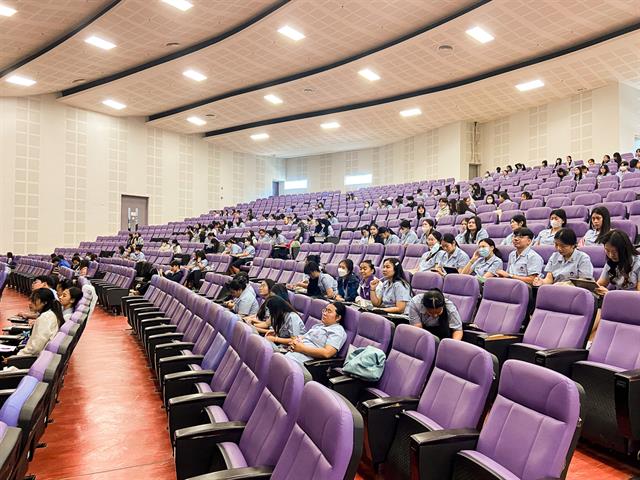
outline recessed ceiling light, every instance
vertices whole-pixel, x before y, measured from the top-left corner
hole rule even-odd
[[[118,110],[122,110],[122,109],[126,108],[126,105],[119,102],[111,99],[108,99],[101,102],[105,105],[111,108]]]
[[[7,78],[6,77],[6,81],[10,83],[22,86],[31,86],[35,84],[36,82],[35,80],[17,75],[13,75]]]
[[[360,70],[358,73],[363,77],[370,81],[376,81],[380,79],[381,77],[377,74],[368,68],[367,68]]]
[[[470,29],[466,30],[466,34],[470,36],[481,43],[487,43],[494,40],[494,36],[489,33],[480,27],[477,26]]]
[[[186,11],[193,7],[193,4],[186,0],[162,0],[163,2],[176,8],[182,11]]]
[[[178,42],[168,42],[164,45],[167,47],[175,47],[180,46],[180,43]]]
[[[516,85],[516,87],[518,90],[523,92],[539,88],[544,86],[544,82],[539,79],[523,83]]]
[[[189,69],[185,71],[184,70],[183,75],[191,79],[199,82],[204,80],[208,78],[207,77],[201,73],[192,69]]]
[[[321,128],[326,130],[329,129],[336,129],[340,127],[340,125],[338,122],[334,121],[330,122],[323,123],[321,124]]]
[[[116,47],[117,46],[113,43],[96,36],[92,36],[86,39],[85,38],[85,42],[92,45],[102,49],[105,50],[110,50]]]
[[[10,17],[16,13],[17,11],[14,9],[7,6],[1,5],[0,6],[0,15],[8,17]]]
[[[266,133],[257,133],[259,134],[254,134],[250,136],[251,139],[255,141],[265,140],[269,138],[269,135]]]
[[[83,78],[78,78],[80,79],[76,79],[71,82],[74,84],[84,82],[87,80]]]
[[[264,99],[274,104],[282,104],[283,102],[283,100],[277,96],[273,94],[269,94],[264,96]]]
[[[420,108],[411,108],[413,109],[409,109],[401,111],[400,114],[403,117],[410,117],[419,115],[423,114]]]
[[[209,113],[209,114],[204,115],[207,117],[215,117],[215,114],[213,114]]]
[[[187,118],[187,121],[193,124],[198,126],[202,126],[206,124],[207,122],[204,120],[196,116],[192,116]]]
[[[295,41],[298,41],[305,38],[305,35],[297,30],[287,25],[286,25],[279,29],[278,28],[278,32],[283,35]]]

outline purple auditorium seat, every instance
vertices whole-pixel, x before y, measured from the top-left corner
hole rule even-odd
[[[450,478],[447,474],[421,477],[410,475],[410,447],[412,436],[423,436],[439,438],[443,435],[464,429],[476,429],[480,422],[494,378],[495,364],[489,353],[475,346],[450,339],[444,339],[439,345],[434,368],[419,401],[415,399],[401,399],[397,404],[391,399],[383,399],[366,402],[365,406],[378,413],[390,427],[383,435],[391,437],[392,439],[384,467],[385,478],[426,478],[441,479]]]
[[[479,213],[478,216],[481,220],[483,224],[483,226],[487,226],[498,223],[498,217],[496,212],[495,211],[491,211],[489,212]]]
[[[290,278],[289,283],[294,284],[298,283],[302,281],[304,277],[304,266],[305,266],[304,262],[296,262],[295,266],[294,271]]]
[[[566,197],[567,196],[563,196],[561,197],[549,198],[546,202],[546,206],[553,209],[558,208],[563,208],[567,206],[570,206],[572,202],[571,202],[570,198]]]
[[[490,238],[496,241],[496,245],[500,242],[495,240],[502,239],[507,237],[511,232],[511,228],[509,224],[487,225],[485,226],[483,222],[483,228],[485,228]]]
[[[519,332],[525,317],[530,294],[530,286],[518,280],[498,278],[489,278],[484,282],[483,296],[475,316],[474,321],[464,333],[463,339],[484,348],[483,334],[502,333],[507,334]]]
[[[261,393],[255,409],[242,430],[232,425],[213,426],[207,432],[199,427],[181,429],[176,433],[175,456],[177,478],[182,479],[205,473],[225,470],[224,474],[232,475],[234,469],[255,468],[273,468],[277,462],[284,447],[291,433],[300,409],[300,404],[304,383],[303,373],[293,362],[289,362],[283,355],[277,354],[271,360],[266,387]]]
[[[436,288],[442,290],[444,281],[443,277],[435,272],[426,271],[424,272],[418,272],[412,276],[411,287],[415,294],[423,293],[427,290],[430,290]]]
[[[526,212],[530,209],[535,208],[542,207],[544,202],[540,199],[533,199],[531,200],[525,200],[520,203],[520,209]]]
[[[262,269],[264,263],[264,259],[259,257],[254,257],[251,267],[248,274],[250,278],[260,278],[260,273]]]
[[[605,295],[601,312],[601,319],[592,344],[589,350],[559,349],[536,354],[536,363],[560,370],[571,367],[571,378],[583,386],[586,394],[582,404],[584,423],[581,436],[589,441],[624,454],[635,457],[640,443],[640,423],[637,405],[639,379],[640,357],[640,297],[636,291],[611,291]]]
[[[312,302],[312,299],[306,295],[294,293],[291,303],[294,308],[300,316],[305,326],[308,318],[310,306]],[[320,299],[315,299],[320,301]]]
[[[245,422],[249,419],[266,384],[269,367],[273,351],[271,344],[261,337],[256,335],[249,335],[240,351],[241,363],[228,392],[220,392],[216,401],[211,401],[211,395],[202,394],[174,397],[169,400],[169,429],[172,442],[175,442],[176,436],[180,429],[204,424],[213,425],[223,422]]]
[[[362,260],[370,260],[373,264],[373,265],[377,267],[381,265],[384,258],[384,246],[381,244],[376,243],[370,244],[365,246],[365,251],[364,256]]]
[[[354,265],[359,265],[364,258],[365,250],[365,245],[361,244],[356,244],[352,243],[349,247],[349,251],[347,257],[348,258],[353,261]]]
[[[286,284],[291,283],[291,279],[295,271],[296,261],[294,260],[284,260],[283,265],[280,277],[278,278],[278,282]]]
[[[551,255],[556,252],[555,246],[553,245],[538,245],[533,247],[533,250],[539,254],[542,258],[545,264],[547,263]]]
[[[573,205],[578,205],[591,206],[596,204],[602,202],[602,199],[600,195],[596,193],[589,193],[576,196],[573,201]]]
[[[479,283],[475,277],[470,275],[453,274],[449,274],[444,277],[443,292],[445,297],[452,301],[458,309],[463,324],[471,323],[476,307],[478,299],[480,296],[480,288]]]
[[[455,215],[445,215],[440,218],[437,223],[438,227],[439,228],[443,226],[451,226],[455,225]]]
[[[476,212],[478,215],[483,213],[492,212],[496,210],[496,208],[495,204],[486,204],[482,205],[479,205],[476,210]]]
[[[300,247],[300,249],[295,259],[299,262],[305,260],[309,253],[311,246],[311,245],[307,243],[303,243]]]
[[[454,480],[473,479],[493,479],[530,480],[546,478],[565,478],[580,430],[580,404],[583,390],[568,378],[556,372],[516,360],[510,360],[505,363],[500,380],[497,397],[479,434],[471,431],[449,432],[445,435],[438,435],[434,432],[414,435],[411,440],[411,452],[412,478],[450,478]]]
[[[419,264],[420,259],[422,255],[426,252],[428,247],[426,245],[418,244],[412,245],[407,245],[404,256],[402,262],[403,269],[405,272],[412,269],[416,268]]]
[[[527,222],[537,222],[548,223],[548,220],[551,213],[552,209],[548,207],[534,207],[525,211],[525,217],[527,220]]]
[[[546,350],[561,348],[581,349],[585,347],[588,335],[591,330],[595,313],[595,303],[593,294],[587,290],[570,286],[554,285],[543,285],[538,289],[535,309],[519,343],[513,343],[508,348],[508,358],[535,363],[536,352]],[[569,376],[570,369],[559,372]]]
[[[632,202],[636,200],[636,192],[632,190],[621,190],[619,191],[613,191],[607,194],[605,201],[608,202],[619,202],[628,203]]]
[[[499,221],[500,224],[508,224],[515,215],[524,215],[524,212],[521,210],[510,209],[512,210],[503,210]]]
[[[332,243],[326,243],[321,246],[320,262],[321,266],[331,262],[332,257],[333,259],[335,245]]]
[[[21,451],[20,439],[21,435],[20,429],[16,427],[10,427],[0,420],[0,452],[2,452],[0,459],[0,478],[11,480],[23,478],[26,474],[28,461],[26,453]]]
[[[626,207],[622,201],[610,201],[608,200],[605,202],[597,205],[592,208],[599,207],[604,207],[609,211],[611,219],[625,219],[627,216],[627,211]],[[614,193],[620,193],[619,191]]]
[[[620,190],[630,190],[636,192],[640,191],[640,177],[628,178],[629,173],[625,176],[620,184]]]
[[[633,221],[629,220],[615,219],[611,219],[611,229],[617,229],[621,230],[627,234],[633,244],[635,244],[637,235],[637,225]]]
[[[588,221],[589,213],[590,209],[583,205],[574,205],[570,206],[562,207],[566,214],[568,222],[577,221],[585,222]]]
[[[576,235],[578,239],[583,238],[589,228],[589,224],[584,221],[568,221],[565,227],[572,229]]]
[[[393,245],[389,245],[385,246],[384,251],[383,258],[389,258],[391,257],[399,259],[402,262],[405,252],[405,246],[400,244]]]
[[[463,244],[458,247],[462,250],[471,258],[478,248],[477,244]]]
[[[392,438],[387,433],[394,430],[394,418],[385,415],[384,406],[388,406],[389,399],[412,401],[417,402],[433,364],[436,352],[437,339],[427,331],[406,325],[399,325],[395,333],[392,346],[386,361],[383,375],[377,383],[365,383],[349,376],[338,376],[330,379],[330,386],[357,406],[366,424],[365,454],[376,466],[384,461]]]

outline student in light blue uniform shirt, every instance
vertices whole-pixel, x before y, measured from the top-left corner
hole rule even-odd
[[[479,217],[475,216],[468,219],[466,231],[462,235],[461,240],[458,244],[476,244],[480,241],[486,238],[489,238],[489,235],[486,229],[482,228],[482,223]],[[458,237],[455,238],[458,240]]]
[[[442,234],[436,230],[432,230],[427,236],[427,245],[429,248],[421,257],[418,266],[410,272],[414,274],[420,271],[428,271],[434,268],[437,260],[437,256],[440,251],[440,242],[442,239]]]
[[[477,250],[462,270],[461,274],[471,274],[482,280],[495,276],[497,271],[503,269],[503,261],[500,251],[496,248],[495,243],[492,239],[487,238],[480,241]]]
[[[417,235],[411,228],[411,222],[407,220],[402,220],[400,224],[400,243],[404,245],[416,244],[420,243]]]
[[[302,364],[307,361],[315,359],[326,359],[334,357],[340,350],[344,344],[347,338],[346,332],[340,323],[346,314],[346,307],[341,302],[335,302],[327,305],[323,310],[322,315],[322,323],[315,325],[307,332],[304,335],[293,338],[289,345],[290,352],[285,355],[287,358]]]
[[[594,292],[599,295],[607,295],[609,283],[614,285],[616,289],[625,290],[640,291],[640,256],[628,237],[626,233],[620,230],[614,229],[607,234],[604,239],[604,247],[607,258],[607,262],[604,267],[600,277],[597,281],[599,286]]]
[[[377,230],[384,241],[385,246],[389,245],[400,244],[401,242],[399,237],[386,227],[381,227]]]
[[[507,237],[502,240],[501,245],[513,246],[513,232],[519,228],[527,227],[526,217],[521,214],[517,214],[512,217],[510,221],[510,226],[512,231]]]
[[[552,254],[548,261],[543,274],[540,278],[535,279],[533,285],[538,286],[545,284],[551,284],[561,282],[565,282],[572,278],[589,279],[593,279],[593,266],[589,256],[585,253],[577,249],[577,238],[574,231],[568,228],[563,228],[555,235],[555,247],[557,251]]]
[[[278,230],[274,228],[274,229],[271,233],[271,243],[274,245],[282,245],[287,243],[286,239]]]
[[[498,270],[496,273],[498,277],[517,279],[529,284],[532,284],[534,280],[542,271],[544,267],[544,262],[542,258],[538,253],[531,249],[531,246],[534,236],[533,232],[527,228],[521,228],[514,231],[513,242],[515,250],[510,253],[507,268],[507,270]]]
[[[316,262],[310,261],[304,268],[304,274],[308,276],[307,293],[312,296],[320,295],[329,298],[334,298],[337,293],[337,281],[329,274],[321,272],[319,266]]]
[[[585,233],[581,244],[584,246],[593,246],[601,244],[604,237],[611,229],[611,225],[610,214],[607,208],[600,206],[601,207],[596,207],[591,211],[590,220],[590,229]]]
[[[293,338],[306,334],[306,330],[303,322],[301,318],[289,302],[277,295],[268,298],[265,303],[270,315],[270,328],[265,337],[269,341],[275,344],[285,345],[289,345]]]
[[[242,248],[233,241],[228,239],[225,243],[225,247],[224,254],[235,255],[242,253]]]
[[[404,273],[400,261],[396,258],[388,258],[384,260],[382,268],[383,280],[375,278],[371,282],[371,301],[374,307],[378,307],[389,313],[401,314],[405,312],[407,304],[411,299],[411,292],[410,287],[404,278]]]
[[[567,217],[565,211],[562,209],[554,209],[550,214],[549,221],[550,219],[550,227],[540,232],[534,243],[536,245],[554,245],[555,235],[560,229],[565,227],[567,223]]]
[[[235,313],[241,316],[253,315],[257,314],[259,307],[253,287],[249,285],[245,287],[242,283],[235,279],[230,281],[227,285],[229,292],[233,299],[225,304],[229,308]]]
[[[469,257],[463,250],[459,248],[455,239],[452,234],[444,234],[440,243],[441,245],[441,251],[436,255],[435,270],[442,275],[446,274],[445,267],[454,268],[459,271],[463,269],[465,265],[469,262]]]
[[[459,245],[464,243],[464,236],[467,230],[468,220],[469,219],[465,217],[461,222],[458,228],[459,228],[459,232],[455,237],[456,243]]]
[[[462,340],[462,322],[458,311],[455,305],[450,300],[445,298],[444,294],[439,289],[427,290],[424,294],[417,295],[412,298],[407,309],[409,318],[409,323],[414,326],[425,329],[440,339],[451,338],[458,340]]]

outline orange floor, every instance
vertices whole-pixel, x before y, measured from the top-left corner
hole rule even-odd
[[[98,307],[92,317],[79,344],[74,353],[60,398],[52,416],[54,420],[40,441],[48,443],[46,448],[37,450],[35,458],[29,468],[29,473],[36,474],[39,480],[81,479],[86,480],[121,480],[135,478],[154,480],[175,479],[172,454],[166,430],[166,417],[141,351],[129,332],[124,317],[115,317],[106,314]],[[568,475],[568,480],[626,480],[640,475],[640,469],[635,469],[581,446],[574,455]],[[0,303],[0,318],[4,324],[7,317],[27,307],[26,297],[6,289]],[[376,478],[364,466],[356,479],[360,480]]]

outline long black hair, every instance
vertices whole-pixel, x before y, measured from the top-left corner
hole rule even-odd
[[[478,233],[482,228],[482,222],[479,216],[473,216],[468,219],[468,222],[473,220],[476,226],[476,231],[472,234],[468,227],[468,223],[464,236],[465,243],[476,243],[476,240]]]
[[[592,218],[594,214],[600,215],[602,218],[602,224],[598,235],[596,238],[595,242],[600,244],[604,243],[604,238],[611,229],[611,224],[610,213],[606,207],[600,206],[592,209],[591,213],[589,217],[589,225],[591,229],[594,229],[592,221]]]
[[[607,264],[610,270],[610,278],[612,282],[616,278],[621,275],[624,280],[623,284],[626,285],[629,280],[629,276],[632,270],[635,258],[639,254],[631,242],[627,234],[621,230],[617,229],[612,229],[604,236],[604,244],[608,244],[616,248],[618,255],[618,260],[616,263],[607,256]]]
[[[286,301],[281,297],[277,295],[273,295],[265,301],[266,307],[270,313],[271,326],[275,333],[279,336],[279,332],[285,322],[285,317],[290,313],[297,313],[293,306],[287,301]]]
[[[43,305],[42,311],[39,312],[40,315],[48,311],[52,311],[57,318],[58,328],[60,328],[64,322],[61,304],[55,297],[53,292],[48,288],[41,288],[32,292],[30,298],[31,302],[34,302],[37,298]]]
[[[389,257],[384,259],[383,263],[388,262],[393,266],[394,272],[393,276],[391,280],[392,283],[399,282],[406,286],[410,288],[409,283],[405,279],[405,277],[402,265],[399,259],[394,257]]]
[[[447,309],[444,295],[440,289],[435,288],[426,291],[422,296],[421,305],[427,309],[432,309],[443,308],[442,312],[438,318],[438,324],[434,326],[428,326],[423,324],[422,327],[437,337],[441,339],[447,338],[451,336],[451,331],[449,325],[449,314]]]

